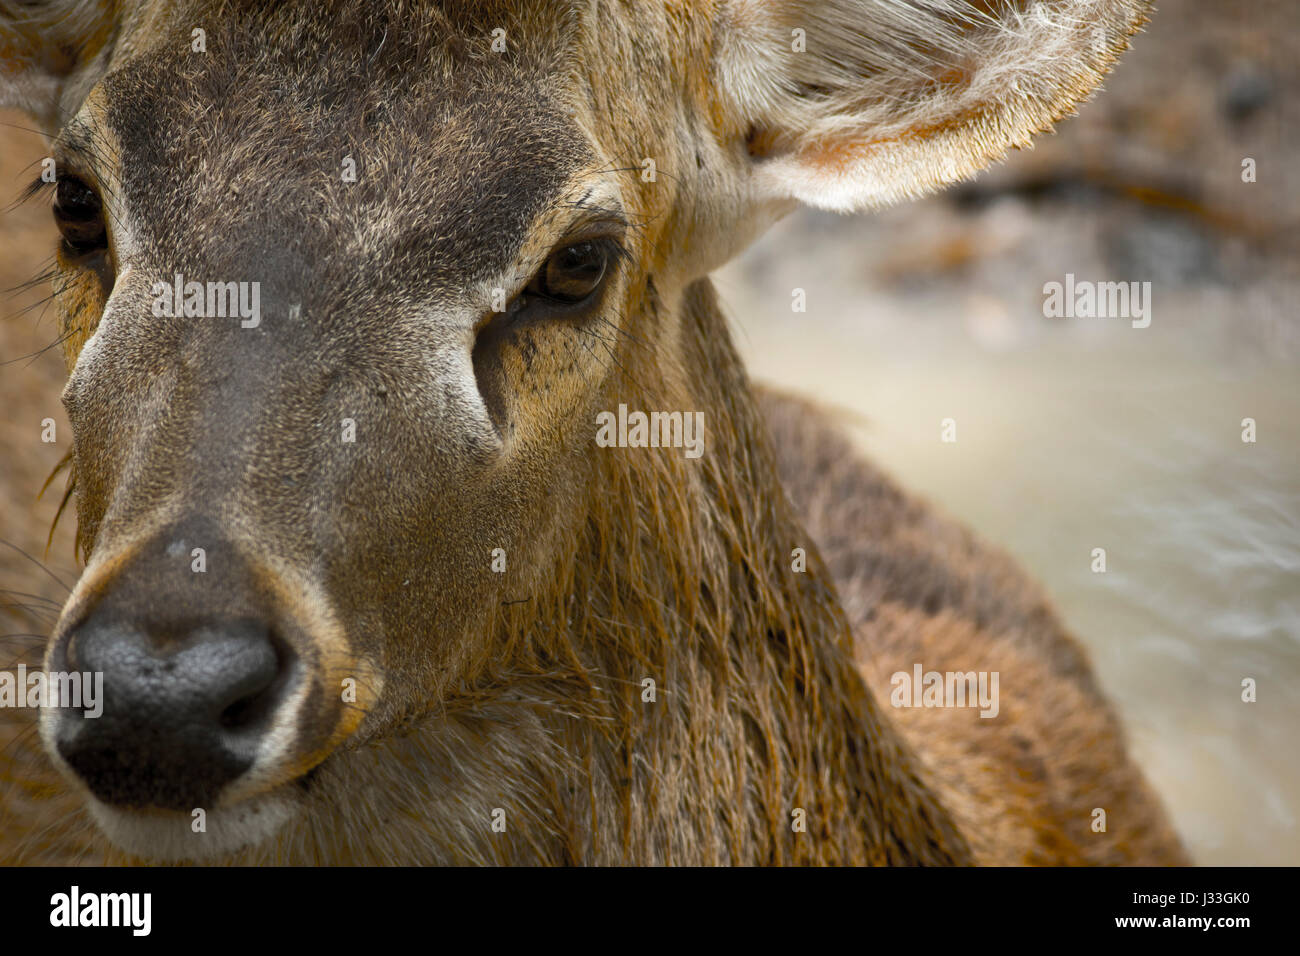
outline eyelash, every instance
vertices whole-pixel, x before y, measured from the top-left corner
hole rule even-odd
[[[14,205],[17,206],[36,199],[49,190],[51,194],[57,184],[53,181],[46,181],[42,176],[38,176],[24,187]]]

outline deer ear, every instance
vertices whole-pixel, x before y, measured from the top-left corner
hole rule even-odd
[[[60,103],[65,90],[110,43],[117,24],[113,11],[118,7],[116,0],[0,0],[0,107],[15,107],[28,113],[43,123],[47,132],[54,133],[61,127]]]
[[[762,199],[797,199],[818,207],[846,211],[882,206],[967,177],[1044,130],[1092,92],[1144,19],[1150,0],[725,0],[715,61],[716,77],[726,116],[741,120],[735,134],[744,137],[754,161],[755,185]]]

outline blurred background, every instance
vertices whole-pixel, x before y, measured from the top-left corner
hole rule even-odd
[[[783,222],[717,277],[752,374],[838,405],[861,447],[897,479],[1014,555],[1048,588],[1065,620],[1085,644],[1126,721],[1136,755],[1161,793],[1198,863],[1300,865],[1300,189],[1300,5],[1293,0],[1160,0],[1157,12],[1097,97],[1037,144],[966,186],[873,216],[847,217],[804,211]],[[1043,286],[1069,273],[1082,280],[1152,282],[1151,325],[1142,330],[1126,319],[1045,318]],[[1106,548],[1107,573],[1091,572],[1093,548]],[[943,418],[956,420],[956,443],[939,441]],[[1243,418],[1256,419],[1257,443],[1241,442]],[[1257,703],[1241,701],[1243,678],[1258,682]],[[1241,180],[1245,158],[1255,159],[1256,183]],[[805,291],[807,312],[791,311],[796,287]]]
[[[1045,587],[1089,652],[1127,724],[1135,755],[1165,800],[1197,863],[1300,865],[1300,244],[1300,5],[1293,0],[1160,0],[1158,12],[1098,97],[1038,144],[961,188],[872,216],[843,217],[804,211],[786,220],[716,278],[753,376],[815,397],[834,407],[863,450],[906,486],[1016,556]],[[64,376],[53,311],[30,307],[49,293],[41,288],[6,297],[0,312],[0,378],[0,539],[41,558],[64,485],[60,477],[40,502],[36,494],[66,449],[69,432],[58,398]],[[0,546],[0,667],[34,650],[64,592],[59,584],[9,546]],[[1134,329],[1128,319],[1045,318],[1043,286],[1070,273],[1080,280],[1151,282],[1151,326]],[[0,215],[0,288],[14,287],[37,274],[55,246],[48,210],[32,203]],[[44,154],[39,136],[0,126],[0,206],[15,198]],[[46,564],[65,583],[76,579],[70,513],[56,531]],[[46,445],[36,439],[47,416],[56,419],[60,441]],[[939,441],[944,418],[956,420],[957,442]],[[1106,573],[1092,572],[1092,549],[1106,549]],[[1241,701],[1246,677],[1259,685],[1255,704]],[[1257,442],[1242,442],[1244,418],[1256,420]],[[794,289],[806,294],[806,312],[791,311]],[[1255,182],[1242,182],[1246,158],[1255,160]],[[3,124],[30,125],[18,115],[0,113]]]

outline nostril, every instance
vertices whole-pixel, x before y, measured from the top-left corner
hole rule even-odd
[[[222,727],[227,730],[239,730],[257,724],[269,709],[268,704],[270,695],[264,692],[243,698],[225,709],[218,718]]]
[[[247,671],[228,687],[225,706],[221,708],[217,720],[224,730],[234,732],[261,729],[272,712],[277,709],[282,700],[291,669],[292,654],[285,642],[273,632],[258,642],[254,659],[246,662]]]

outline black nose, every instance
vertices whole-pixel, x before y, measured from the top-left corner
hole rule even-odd
[[[112,612],[92,615],[71,633],[66,654],[68,670],[102,674],[102,714],[88,718],[83,711],[62,711],[55,735],[59,753],[100,799],[113,805],[187,810],[210,805],[222,787],[248,770],[284,691],[288,654],[259,621],[244,619],[204,623],[178,633],[148,633]]]

